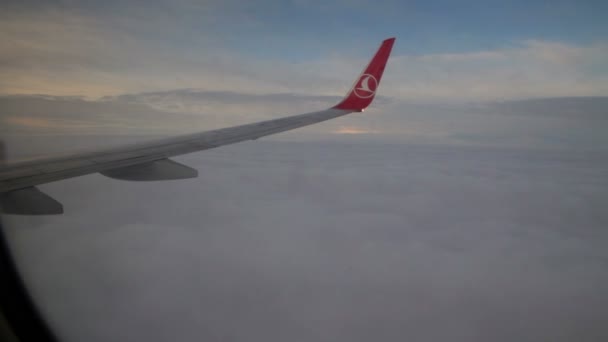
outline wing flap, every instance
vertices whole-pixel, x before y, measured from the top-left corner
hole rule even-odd
[[[63,213],[63,206],[57,201],[39,190],[35,187],[27,187],[22,189],[12,191],[4,193],[0,193],[0,207],[3,213],[23,215],[54,215]]]

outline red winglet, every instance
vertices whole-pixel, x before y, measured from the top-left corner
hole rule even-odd
[[[357,79],[353,86],[344,99],[337,105],[332,108],[363,112],[366,107],[370,105],[374,98],[394,42],[396,38],[390,38],[383,41],[380,47],[368,65]]]

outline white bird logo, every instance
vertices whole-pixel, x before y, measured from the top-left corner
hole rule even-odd
[[[363,74],[360,78],[358,84],[354,89],[354,93],[357,97],[362,98],[369,98],[375,95],[378,82],[374,76],[369,74]]]

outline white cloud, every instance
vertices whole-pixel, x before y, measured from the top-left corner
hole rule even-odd
[[[281,58],[256,58],[229,50],[219,40],[215,31],[201,34],[170,24],[174,18],[154,13],[151,21],[145,16],[128,20],[122,17],[104,19],[73,12],[44,12],[37,14],[4,14],[0,23],[0,51],[2,55],[0,93],[78,95],[94,98],[109,95],[173,89],[194,88],[206,91],[233,91],[259,94],[287,92],[314,95],[342,95],[365,63],[376,46],[371,42],[356,57],[338,51],[327,51],[325,56],[318,59],[293,63]],[[396,55],[391,58],[380,94],[402,99],[421,101],[470,101],[540,97],[608,95],[608,74],[604,63],[608,58],[608,45],[604,43],[580,45],[534,40],[528,40],[495,50],[419,55]]]
[[[608,75],[603,64],[597,62],[601,60],[608,60],[608,44],[596,44],[584,46],[575,46],[561,43],[537,41],[525,41],[519,45],[495,50],[455,54],[437,54],[417,56],[396,56],[391,62],[383,89],[384,94],[403,99],[429,101],[470,101],[503,100],[542,97],[583,96],[596,96],[608,94]]]

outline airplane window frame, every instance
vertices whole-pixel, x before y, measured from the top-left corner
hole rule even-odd
[[[5,324],[0,324],[0,339],[3,341],[24,341],[57,342],[58,340],[53,333],[37,308],[20,274],[17,269],[17,266],[9,248],[7,239],[2,222],[0,223],[0,314]]]

